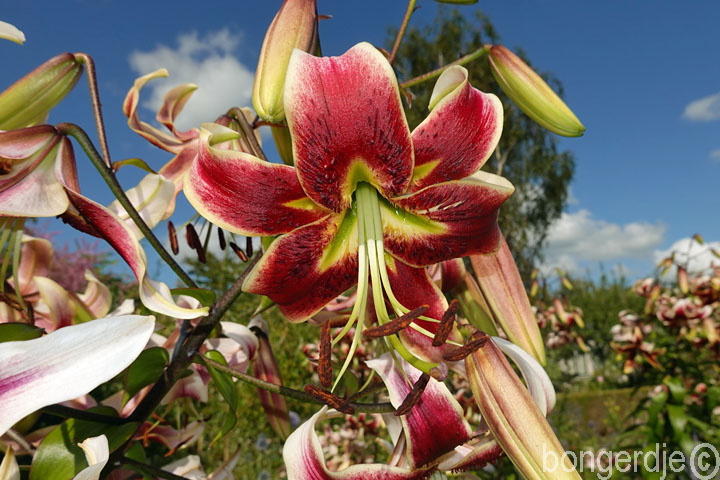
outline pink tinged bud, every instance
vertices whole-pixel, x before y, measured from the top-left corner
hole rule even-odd
[[[689,287],[687,271],[684,267],[678,265],[677,272],[677,278],[678,286],[683,294],[687,294],[689,291]]]
[[[253,374],[258,379],[278,385],[282,385],[282,379],[267,335],[268,329],[267,324],[259,315],[250,322],[249,326],[258,339],[258,349],[253,366]],[[283,396],[263,389],[258,389],[259,397],[269,423],[272,428],[282,439],[286,439],[291,431],[288,406]]]
[[[291,54],[296,48],[305,52],[313,52],[316,48],[318,39],[316,0],[285,0],[268,29],[264,40],[256,72],[252,95],[253,105],[259,117],[274,124],[284,121],[283,94],[286,74]]]
[[[83,69],[81,62],[73,54],[64,53],[50,59],[22,78],[0,94],[0,130],[14,130],[44,122],[50,110],[62,100],[72,89],[79,79]]]
[[[542,336],[538,326],[537,321],[515,262],[503,236],[498,251],[487,255],[473,255],[469,257],[479,286],[496,322],[500,325],[509,339],[529,353],[542,365],[546,363],[544,344]]]
[[[574,114],[559,97],[535,71],[516,55],[503,46],[491,46],[489,57],[492,73],[502,89],[522,111],[543,127],[559,135],[571,137],[581,136],[584,132],[585,128]]]
[[[525,479],[580,479],[559,441],[530,394],[497,346],[491,341],[465,359],[468,378],[476,402],[495,439]]]

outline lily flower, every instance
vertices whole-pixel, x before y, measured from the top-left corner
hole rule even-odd
[[[87,393],[98,385],[112,378],[127,367],[140,353],[151,335],[154,325],[154,316],[108,317],[61,329],[42,337],[31,340],[0,343],[0,403],[3,407],[0,411],[0,435],[4,434],[14,424],[27,415],[45,406],[75,398]]]
[[[375,464],[355,465],[337,472],[331,472],[327,468],[315,427],[318,422],[338,415],[325,407],[294,431],[285,443],[283,454],[289,480],[310,478],[342,480],[357,479],[380,479],[385,480],[427,478],[433,471],[460,471],[479,468],[499,457],[503,451],[492,435],[485,431],[473,431],[463,415],[463,409],[443,382],[430,378],[418,401],[407,414],[399,416],[387,415],[385,420],[395,448],[388,465]],[[397,408],[401,406],[420,377],[422,372],[401,360],[398,364],[389,352],[377,358],[366,362],[367,366],[376,371],[386,385],[392,405]],[[555,402],[554,391],[547,375],[539,364],[528,354],[518,347],[497,338],[502,343],[503,349],[518,365],[527,381],[530,392],[525,391],[537,404],[543,415],[550,411]]]
[[[120,217],[107,208],[87,198],[80,193],[74,154],[69,140],[49,124],[0,133],[0,165],[3,169],[0,176],[0,225],[16,230],[18,224],[2,217],[49,217],[71,212],[80,220],[74,220],[76,226],[107,241],[129,265],[138,280],[141,300],[150,310],[178,318],[193,318],[207,314],[207,308],[187,309],[179,307],[174,301],[166,284],[152,280],[147,274],[147,259],[137,236]]]
[[[336,343],[357,321],[356,335],[346,366],[365,326],[367,302],[371,292],[375,312],[382,325],[426,304],[428,312],[403,331],[384,338],[409,362],[429,372],[441,361],[444,348],[430,345],[447,302],[423,267],[454,258],[493,252],[498,248],[497,210],[513,191],[513,186],[503,178],[479,170],[495,148],[502,128],[502,106],[496,97],[471,88],[465,68],[452,66],[439,78],[432,95],[430,116],[411,133],[402,108],[396,76],[384,56],[370,44],[360,43],[340,57],[319,58],[297,50],[292,53],[284,89],[284,109],[292,142],[295,167],[268,163],[246,153],[218,150],[215,145],[238,135],[218,125],[205,124],[201,130],[198,156],[185,179],[185,195],[202,216],[223,228],[245,236],[278,236],[245,280],[243,290],[271,298],[290,322],[305,321],[341,294],[357,284],[357,300],[344,331],[335,338]],[[460,334],[455,330],[449,339],[457,343]]]

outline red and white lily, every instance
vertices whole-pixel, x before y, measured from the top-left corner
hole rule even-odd
[[[357,284],[357,300],[343,335],[357,322],[355,346],[363,329],[370,284],[376,313],[381,324],[391,320],[384,298],[390,302],[391,312],[399,317],[422,305],[429,305],[427,314],[401,333],[404,345],[395,334],[386,338],[404,358],[427,372],[442,360],[443,347],[430,346],[438,321],[448,304],[428,276],[424,266],[466,255],[488,253],[498,249],[497,210],[513,191],[513,186],[503,178],[479,170],[496,146],[502,128],[502,106],[496,97],[471,88],[465,68],[451,67],[439,78],[431,98],[432,113],[411,133],[407,125],[394,72],[382,54],[368,43],[360,43],[340,57],[318,58],[295,49],[289,64],[284,93],[284,109],[292,141],[295,167],[264,162],[250,154],[219,150],[215,145],[238,135],[228,129],[206,123],[201,130],[198,156],[185,179],[185,194],[201,215],[229,231],[248,236],[279,236],[245,280],[244,291],[269,296],[291,322],[305,321],[336,297]],[[460,335],[455,332],[450,340],[458,341]]]

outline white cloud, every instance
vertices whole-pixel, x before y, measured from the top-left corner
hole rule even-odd
[[[179,129],[186,129],[197,126],[202,122],[213,121],[231,107],[249,106],[254,75],[253,70],[242,64],[233,54],[240,45],[242,37],[225,28],[220,31],[209,33],[202,37],[196,32],[180,35],[175,48],[160,44],[151,51],[135,51],[131,53],[128,60],[131,67],[139,76],[164,67],[169,71],[169,79],[152,80],[143,90],[143,98],[148,99],[141,104],[155,113],[162,103],[163,96],[170,88],[181,83],[195,83],[199,88],[193,95],[178,118],[177,125]]]
[[[720,265],[720,260],[711,253],[710,248],[720,252],[720,241],[706,242],[702,245],[700,245],[690,237],[677,240],[670,248],[665,250],[655,250],[654,255],[654,259],[656,263],[670,256],[672,252],[675,252],[675,260],[683,265],[689,258],[688,268],[688,272],[699,273],[705,272],[711,268],[711,265]],[[671,277],[675,275],[674,268],[667,273]]]
[[[683,114],[683,118],[693,121],[704,122],[720,119],[720,92],[691,102],[686,107]]]
[[[623,260],[652,260],[654,251],[661,243],[666,229],[664,225],[645,222],[636,222],[620,225],[593,218],[590,211],[583,209],[575,213],[565,213],[550,227],[544,252],[545,256],[545,264],[549,267],[559,267],[572,272],[578,272],[583,262],[602,262],[619,263]]]

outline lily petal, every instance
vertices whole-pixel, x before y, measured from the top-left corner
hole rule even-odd
[[[412,469],[432,462],[471,439],[472,431],[464,417],[462,408],[443,383],[431,378],[417,403],[407,414],[400,417],[406,437],[406,445],[409,464]],[[388,352],[376,359],[366,361],[366,365],[378,373],[387,387],[392,405],[398,408],[411,390],[414,382],[421,376],[422,372],[401,360],[401,366],[396,364]]]
[[[321,410],[300,426],[289,436],[283,447],[283,456],[289,480],[305,480],[309,479],[320,480],[412,480],[428,478],[428,469],[423,469],[412,471],[386,465],[374,464],[354,465],[338,472],[332,472],[327,469],[319,439],[315,431],[316,422],[338,415],[335,411],[328,411],[328,407],[323,407]]]
[[[528,480],[543,479],[580,479],[549,424],[538,408],[527,390],[494,342],[490,339],[486,345],[465,358],[468,377],[474,397],[485,420],[497,441],[522,475]],[[548,464],[548,457],[557,460]]]
[[[21,480],[20,471],[17,462],[15,458],[15,454],[12,448],[8,447],[5,452],[3,460],[0,464],[0,479],[5,480]]]
[[[50,278],[36,276],[34,279],[39,293],[44,305],[38,307],[38,312],[45,314],[49,317],[51,323],[42,322],[42,327],[50,332],[73,324],[73,319],[76,312],[76,307],[69,294],[65,289]]]
[[[126,316],[122,317],[109,317],[61,329],[42,337],[31,340],[0,343],[0,404],[4,405],[0,413],[0,435],[25,416],[47,405],[78,397],[88,392],[100,384],[112,378],[131,363],[143,349],[153,331],[154,316]]]
[[[265,295],[272,299],[286,318],[293,322],[305,321],[357,282],[358,264],[357,222],[354,214],[351,210],[344,215],[329,215],[324,218],[300,228],[280,237],[272,243],[259,262],[249,274],[242,287],[245,292]]]
[[[99,318],[107,315],[111,306],[112,300],[112,295],[108,287],[98,280],[90,270],[85,270],[85,278],[88,282],[85,290],[82,294],[78,294],[77,297],[95,318]],[[133,310],[126,312],[131,314]]]
[[[327,216],[329,212],[308,199],[300,185],[294,167],[266,162],[244,152],[214,148],[213,144],[233,138],[238,138],[240,134],[228,128],[215,124],[205,123],[201,130],[198,149],[198,156],[185,179],[185,195],[198,212],[215,224],[231,232],[249,236],[267,236],[286,233]]]
[[[413,169],[413,150],[411,138],[401,103],[396,77],[389,63],[377,49],[368,43],[360,43],[341,56],[321,58],[296,50],[292,54],[285,83],[284,108],[292,139],[294,157],[300,182],[308,196],[317,203],[339,213],[350,206],[352,193],[357,183],[363,180],[372,184],[387,198],[406,192]]]
[[[430,101],[431,114],[412,132],[415,154],[415,167],[410,191],[416,191],[433,184],[462,179],[478,171],[493,152],[501,136],[503,121],[503,108],[499,99],[493,94],[486,94],[472,87],[469,82],[467,69],[460,66],[453,66],[444,71],[436,83]]]
[[[25,36],[23,32],[13,25],[4,21],[0,21],[0,38],[9,40],[18,44],[22,45],[25,41]]]
[[[145,222],[151,229],[163,219],[175,195],[175,185],[161,175],[155,174],[148,174],[134,187],[125,192],[130,201]],[[123,206],[116,199],[108,206],[109,210],[119,217],[134,234],[138,240],[144,237]]]
[[[37,288],[34,284],[33,277],[38,276],[48,277],[50,265],[52,261],[53,251],[52,245],[49,240],[41,238],[36,238],[23,234],[20,260],[17,273],[19,286],[19,292],[23,295],[32,294]]]
[[[390,253],[409,265],[420,267],[472,254],[489,253],[498,249],[500,234],[497,224],[498,209],[514,190],[512,184],[503,177],[480,171],[462,180],[436,184],[409,195],[394,198],[390,201],[403,210],[398,210],[389,203],[381,202],[385,246]]]
[[[177,131],[174,124],[177,117],[181,112],[185,105],[192,95],[198,89],[197,85],[191,83],[187,83],[176,86],[165,94],[161,108],[157,111],[156,119],[172,132],[175,136],[182,140],[194,139],[197,135],[197,130],[191,130],[187,132],[181,132]]]
[[[91,437],[78,444],[84,452],[89,466],[78,473],[72,480],[99,480],[101,472],[109,460],[109,446],[107,438],[104,434],[96,437]]]
[[[488,305],[495,319],[500,325],[507,336],[514,344],[518,345],[532,355],[541,365],[545,363],[545,352],[543,339],[517,267],[504,237],[501,233],[500,247],[497,252],[486,255],[472,255],[470,258],[477,282]]]

